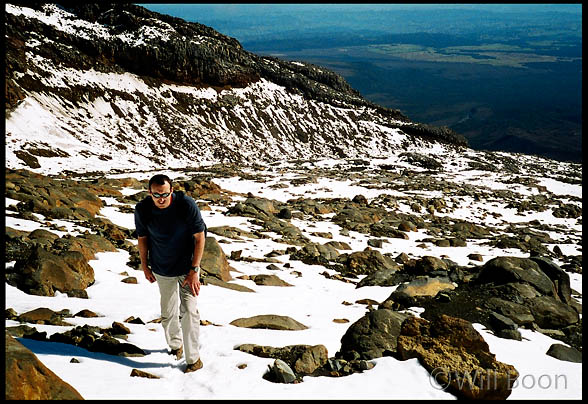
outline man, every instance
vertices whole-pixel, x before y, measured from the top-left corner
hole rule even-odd
[[[179,360],[185,350],[187,366],[185,372],[193,372],[203,367],[198,348],[200,317],[197,307],[197,299],[200,289],[200,263],[204,252],[206,226],[196,203],[193,199],[180,191],[174,192],[170,179],[167,175],[156,174],[149,181],[149,196],[136,205],[134,214],[142,271],[149,282],[157,282],[159,288],[162,323],[166,340],[172,354]]]

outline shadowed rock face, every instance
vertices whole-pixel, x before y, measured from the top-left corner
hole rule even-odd
[[[5,400],[83,400],[83,398],[73,387],[66,383],[40,362],[32,352],[15,339],[6,334],[5,343],[6,350],[5,367],[5,387],[6,391]]]

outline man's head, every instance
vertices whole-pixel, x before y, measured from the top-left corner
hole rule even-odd
[[[164,209],[170,206],[172,199],[171,194],[173,191],[170,178],[168,176],[161,174],[157,174],[152,177],[149,181],[149,192],[156,206],[161,209]]]

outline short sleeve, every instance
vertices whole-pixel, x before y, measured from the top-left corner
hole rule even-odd
[[[206,226],[201,214],[200,210],[197,205],[193,198],[186,196],[186,201],[188,205],[188,223],[190,234],[194,234],[199,233],[205,231]]]
[[[134,212],[135,229],[136,229],[137,236],[140,237],[148,236],[148,231],[141,219],[138,208],[138,205],[136,205]]]

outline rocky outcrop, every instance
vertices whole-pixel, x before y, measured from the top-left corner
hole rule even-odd
[[[436,382],[461,399],[505,399],[510,395],[512,387],[519,375],[517,371],[513,366],[497,361],[482,337],[473,327],[470,323],[462,319],[442,315],[431,321],[414,317],[410,317],[402,323],[400,334],[397,339],[397,358],[403,360],[418,358],[419,362],[427,369]]]
[[[77,390],[64,381],[39,361],[37,357],[28,349],[15,339],[7,334],[5,338],[5,400],[84,400]]]
[[[62,128],[69,140],[85,144],[75,157],[70,148],[49,144],[37,139],[24,139],[20,133],[9,132],[10,136],[20,137],[18,143],[7,150],[22,165],[35,169],[47,169],[46,157],[71,162],[77,156],[124,166],[135,161],[121,163],[108,148],[113,147],[127,156],[160,165],[167,157],[186,162],[185,155],[199,151],[186,133],[201,132],[200,144],[207,152],[201,159],[228,162],[271,161],[285,157],[302,158],[312,155],[335,157],[356,157],[376,144],[385,153],[399,147],[395,134],[410,141],[447,143],[451,147],[468,146],[464,139],[448,129],[415,124],[398,110],[383,107],[366,100],[338,74],[315,65],[259,56],[244,50],[238,41],[203,25],[149,11],[137,5],[126,3],[73,4],[27,3],[16,1],[6,10],[6,109],[9,116],[27,98],[44,105],[43,94],[52,94],[64,111],[51,111],[56,120],[66,122]],[[78,79],[88,71],[94,71],[101,75],[134,75],[140,83],[136,88],[113,87],[101,81]],[[90,111],[94,102],[105,104],[104,116],[96,116],[98,129],[85,130],[69,113],[70,108]],[[142,129],[142,137],[135,136],[141,120],[153,121]],[[264,98],[267,89],[281,93],[278,97]],[[174,85],[189,87],[197,94],[177,89]],[[77,73],[57,78],[66,69]],[[136,105],[133,112],[127,108],[127,102]],[[17,5],[28,8],[23,14]],[[286,113],[284,118],[274,108]],[[72,214],[66,210],[55,214]],[[233,91],[242,87],[249,91]],[[260,138],[266,147],[259,147]],[[47,21],[45,15],[54,16]]]

